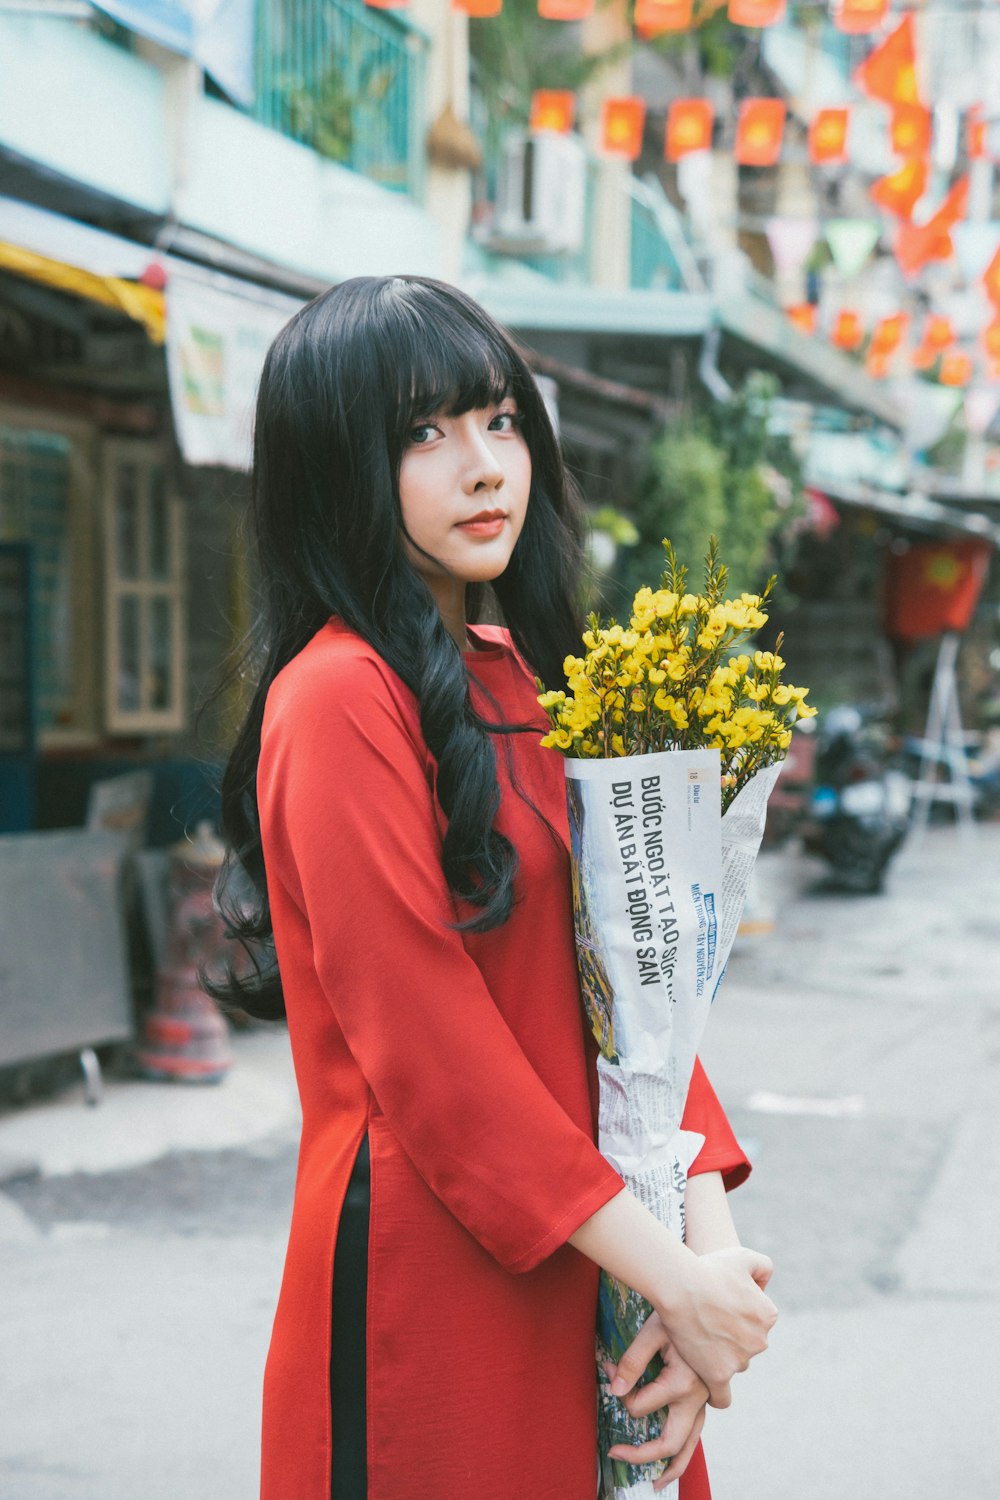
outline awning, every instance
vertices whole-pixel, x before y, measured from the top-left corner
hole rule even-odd
[[[530,278],[470,277],[463,282],[464,289],[501,323],[515,330],[696,338],[705,334],[712,325],[713,302],[710,294],[656,290],[619,290],[593,286],[557,283],[538,275]]]
[[[970,535],[986,541],[1000,549],[1000,526],[978,512],[959,511],[915,491],[902,494],[896,494],[863,484],[836,484],[825,480],[812,486],[836,504],[877,513],[912,529],[938,535]]]
[[[154,343],[162,344],[165,337],[165,306],[163,293],[140,283],[98,274],[5,241],[0,240],[0,268],[58,290],[67,292],[119,311],[142,325]]]

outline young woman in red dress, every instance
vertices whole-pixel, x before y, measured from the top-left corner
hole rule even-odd
[[[771,1262],[739,1246],[724,1195],[750,1168],[699,1065],[683,1125],[706,1136],[687,1194],[688,1238],[684,1246],[634,1199],[595,1146],[594,1047],[583,1025],[575,965],[562,762],[537,743],[545,728],[532,677],[556,684],[578,640],[579,517],[548,416],[528,367],[508,336],[469,298],[440,282],[403,277],[347,281],[311,302],[278,335],[264,363],[256,415],[252,515],[261,588],[256,694],[227,768],[222,803],[239,898],[228,903],[233,926],[262,960],[254,980],[231,978],[224,992],[258,1015],[287,1017],[304,1118],[289,1245],[265,1376],[261,1500],[594,1500],[596,1481],[594,1335],[599,1266],[636,1288],[657,1309],[618,1368],[616,1387],[638,1411],[670,1409],[658,1439],[633,1454],[639,1463],[672,1456],[664,1484],[681,1474],[681,1500],[706,1500],[709,1490],[699,1440],[706,1404],[728,1405],[730,1378],[763,1348],[776,1311],[764,1292]],[[657,1382],[633,1391],[654,1352],[667,1358]],[[505,628],[476,623],[491,594]]]

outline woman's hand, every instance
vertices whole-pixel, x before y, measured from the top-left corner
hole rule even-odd
[[[703,1379],[709,1391],[709,1404],[720,1409],[731,1405],[730,1381],[733,1375],[746,1370],[751,1358],[767,1349],[768,1335],[777,1318],[777,1310],[764,1291],[774,1269],[769,1257],[749,1249],[733,1247],[710,1252],[674,1265],[672,1282],[663,1300],[651,1299],[679,1355]]]
[[[669,1407],[658,1436],[637,1446],[617,1445],[610,1449],[610,1457],[639,1465],[667,1460],[669,1467],[653,1484],[654,1491],[660,1491],[683,1475],[694,1452],[704,1424],[709,1392],[705,1384],[689,1365],[684,1362],[670,1342],[670,1336],[659,1315],[653,1312],[617,1365],[607,1364],[605,1370],[612,1382],[612,1390],[619,1395],[631,1417],[645,1417]],[[633,1388],[657,1353],[663,1359],[663,1368],[655,1379],[638,1389]]]

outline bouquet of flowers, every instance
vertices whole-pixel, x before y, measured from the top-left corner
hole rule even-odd
[[[760,593],[726,599],[727,572],[711,539],[702,594],[686,591],[687,574],[668,541],[660,589],[640,588],[627,626],[591,615],[582,643],[586,653],[564,663],[569,691],[540,691],[551,727],[541,744],[564,752],[571,842],[574,915],[582,997],[599,1048],[599,1146],[638,1198],[682,1238],[687,1172],[704,1138],[679,1129],[698,1045],[736,933],[763,830],[766,807],[797,721],[814,715],[805,690],[783,682],[780,650],[735,653],[768,620],[764,608],[775,579]],[[636,1293],[605,1274],[601,1280],[597,1343],[601,1500],[639,1500],[662,1471],[608,1458],[611,1447],[648,1441],[654,1418],[634,1419],[611,1393],[602,1365],[619,1360],[652,1309]]]

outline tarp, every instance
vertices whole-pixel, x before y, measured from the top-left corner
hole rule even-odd
[[[163,343],[165,318],[163,293],[139,283],[99,274],[40,254],[20,246],[0,241],[0,268],[46,285],[116,309],[142,324],[154,343]]]
[[[194,58],[227,94],[242,105],[249,107],[254,100],[254,70],[255,0],[92,0],[96,6],[128,29],[180,54]]]

